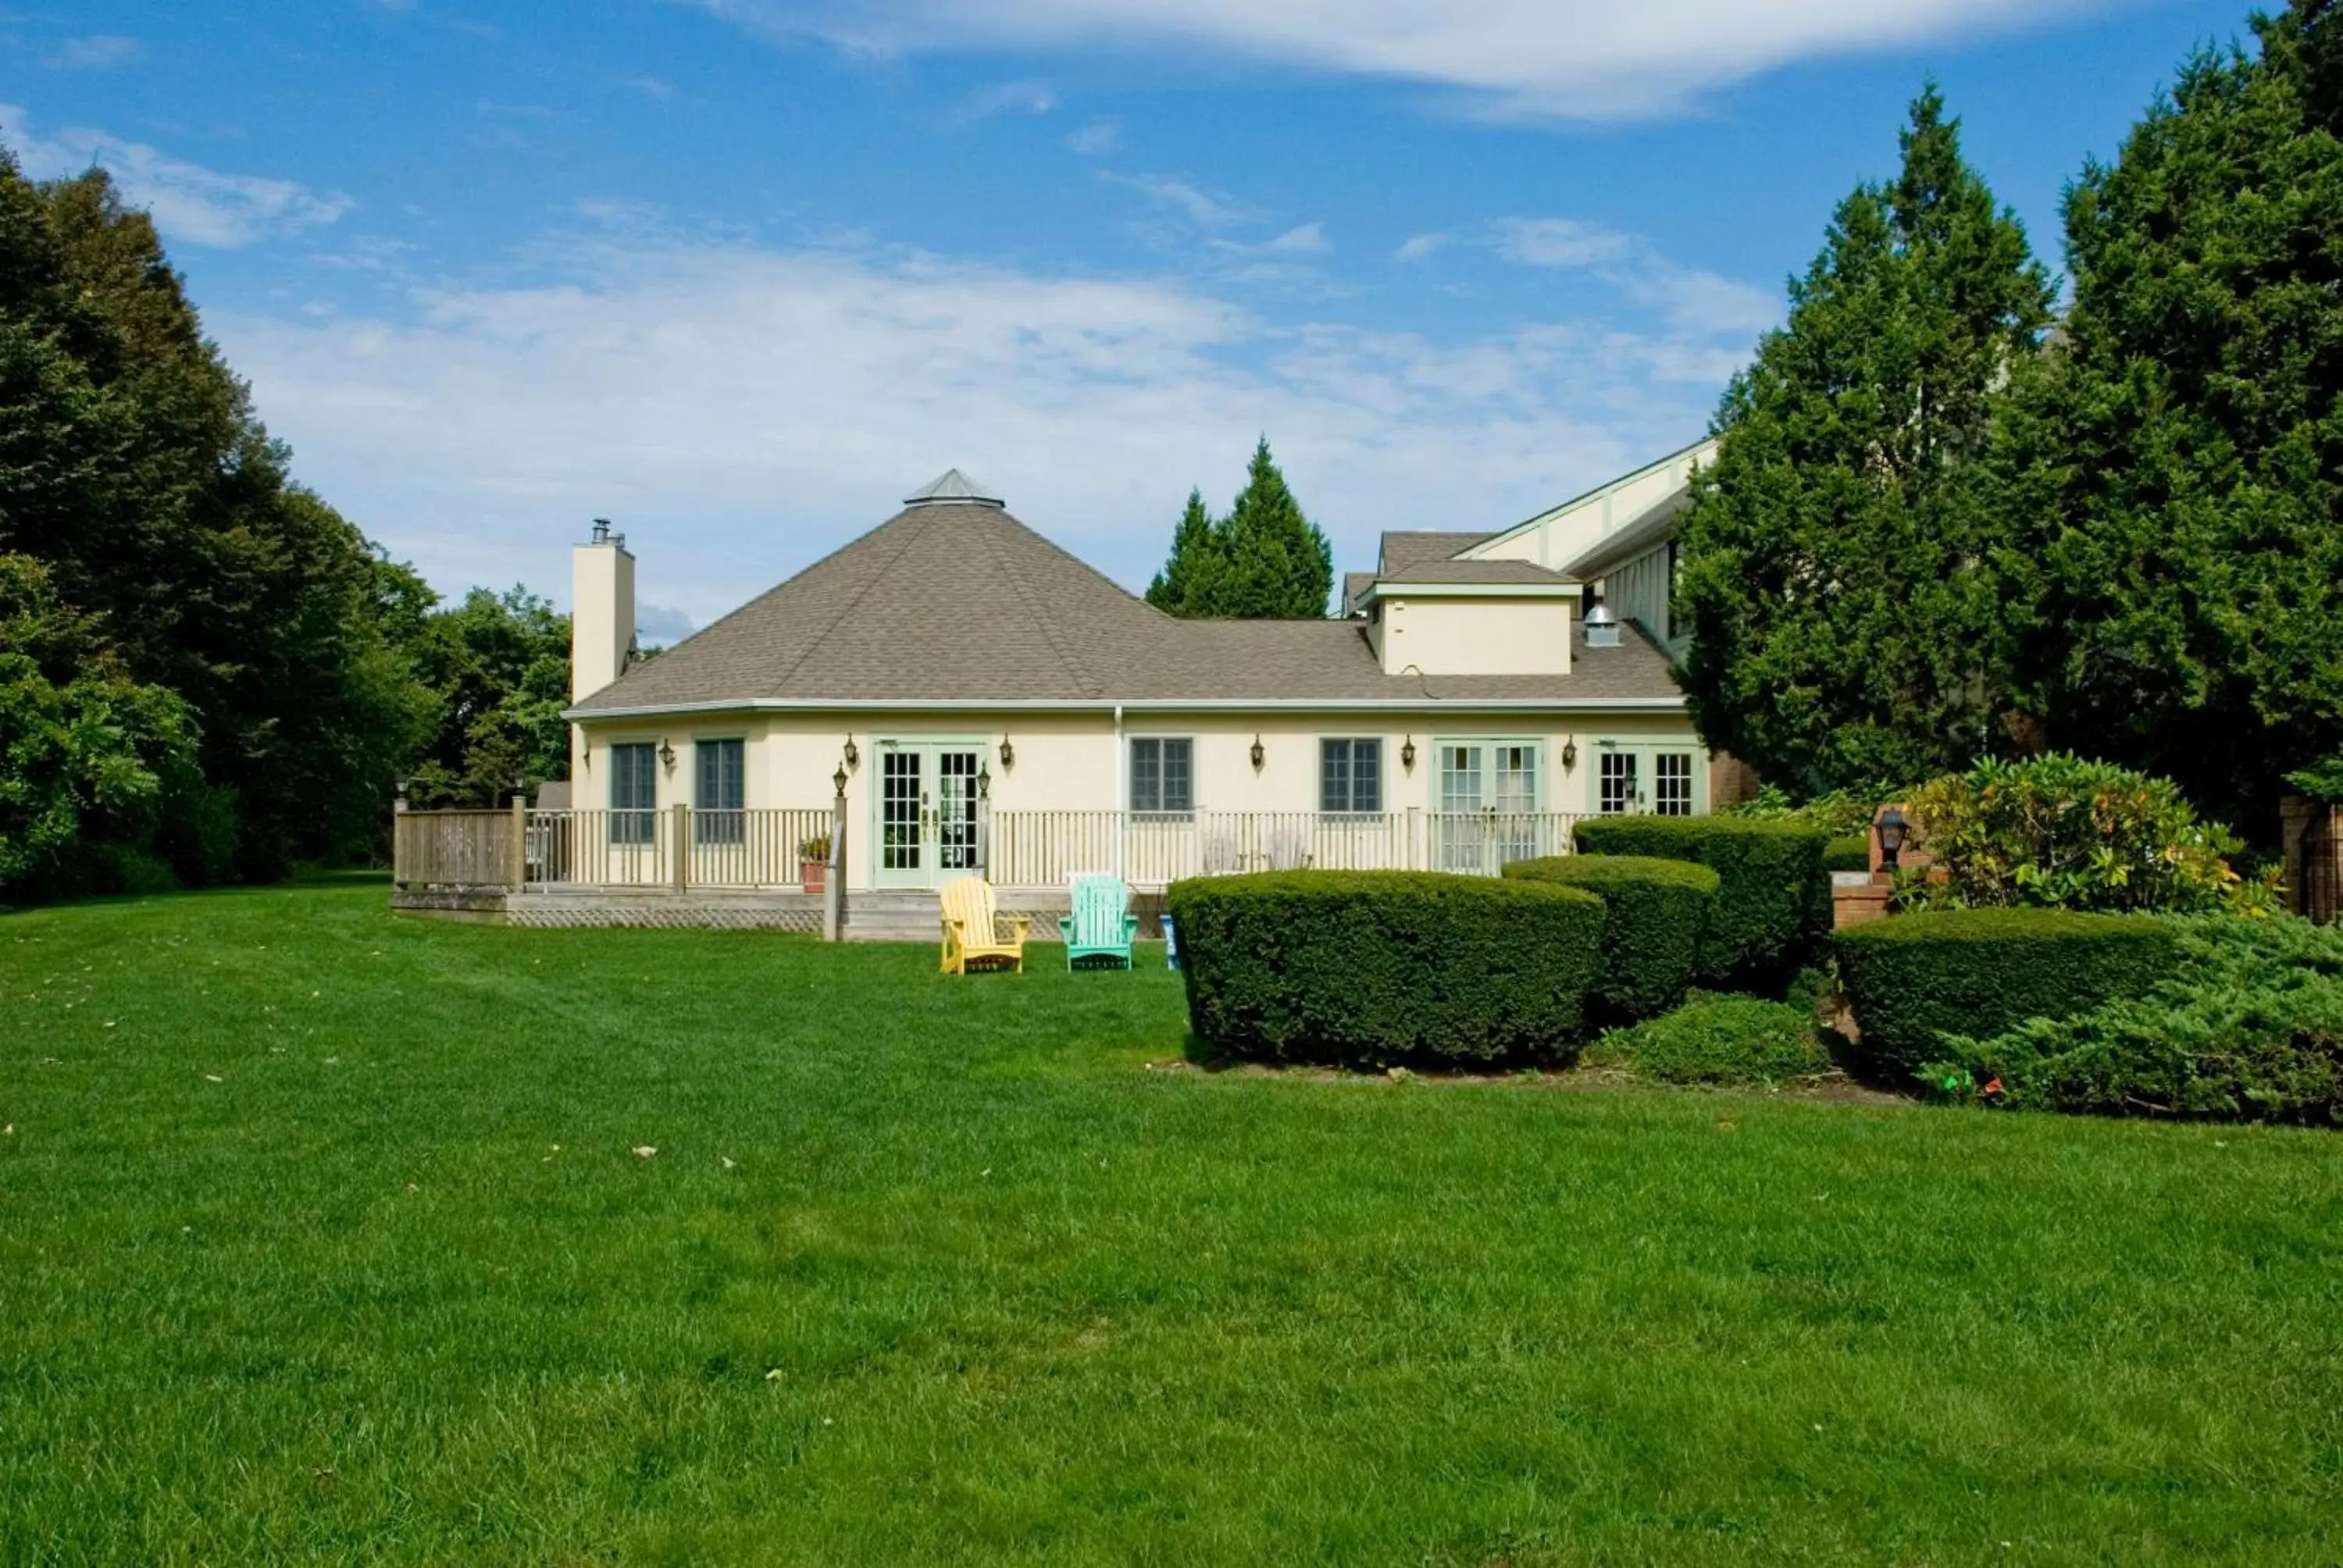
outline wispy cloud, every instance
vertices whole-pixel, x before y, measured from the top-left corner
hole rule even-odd
[[[633,91],[644,96],[662,101],[673,98],[675,90],[672,85],[659,77],[649,75],[642,75],[628,78],[624,85]]]
[[[643,557],[646,593],[702,622],[888,515],[907,487],[955,462],[1002,487],[1018,514],[1132,584],[1154,567],[1188,486],[1232,492],[1256,433],[1269,431],[1288,473],[1347,561],[1369,559],[1375,532],[1434,518],[1495,527],[1680,444],[1699,429],[1734,357],[1707,341],[1632,330],[1595,311],[1451,341],[1363,327],[1331,301],[1279,323],[1232,302],[1228,277],[1059,276],[875,245],[779,249],[643,230],[555,235],[531,254],[561,257],[555,273],[521,286],[413,291],[405,307],[322,318],[216,313],[211,322],[307,480],[444,587],[518,578],[558,588],[565,546],[590,516],[626,518]]]
[[[1180,210],[1199,227],[1209,229],[1223,228],[1245,220],[1250,215],[1246,209],[1224,198],[1207,192],[1189,181],[1172,176],[1156,175],[1129,176],[1104,170],[1099,176],[1103,182],[1135,190],[1161,204]]]
[[[96,166],[108,170],[130,202],[147,208],[159,230],[173,239],[202,246],[234,248],[266,234],[295,232],[337,222],[353,205],[347,196],[317,194],[296,181],[217,172],[97,130],[72,127],[45,137],[35,134],[26,112],[18,106],[0,104],[0,135],[15,150],[26,173],[37,178],[71,177]]]
[[[1330,251],[1332,247],[1324,234],[1322,222],[1312,221],[1289,229],[1267,242],[1265,248],[1271,251],[1321,254]]]
[[[992,85],[971,95],[963,106],[962,119],[980,120],[1004,115],[1041,116],[1051,112],[1058,106],[1055,93],[1045,84],[1033,81],[1013,81]]]
[[[1456,244],[1479,247],[1513,264],[1545,269],[1584,272],[1620,292],[1627,300],[1660,315],[1673,332],[1698,337],[1745,337],[1778,322],[1783,305],[1775,296],[1745,283],[1673,261],[1648,239],[1582,218],[1509,216],[1465,230],[1417,235],[1400,246],[1394,258],[1403,262],[1421,261]]]
[[[1119,121],[1110,117],[1093,120],[1067,136],[1063,144],[1071,150],[1083,156],[1101,156],[1116,149],[1121,142],[1122,126]]]
[[[53,69],[68,70],[112,68],[135,62],[144,54],[143,47],[136,38],[119,35],[97,35],[65,39],[42,63]]]
[[[821,37],[857,52],[891,54],[1027,47],[1142,50],[1179,45],[1319,71],[1367,76],[1449,90],[1464,114],[1522,119],[1639,117],[1684,112],[1714,90],[1797,61],[1914,47],[2041,26],[2066,15],[2147,5],[2150,0],[687,0],[766,35]]]

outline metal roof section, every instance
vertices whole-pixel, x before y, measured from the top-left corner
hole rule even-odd
[[[1005,502],[955,466],[903,500],[905,508],[953,504],[982,506],[1005,509]]]

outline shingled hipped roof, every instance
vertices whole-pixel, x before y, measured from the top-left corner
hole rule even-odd
[[[1182,620],[1165,616],[1030,529],[1000,505],[926,498],[576,706],[581,719],[652,709],[759,704],[1312,701],[1554,703],[1681,700],[1662,653],[1633,635],[1615,648],[1577,649],[1569,676],[1433,677],[1384,675],[1360,624],[1340,620]]]

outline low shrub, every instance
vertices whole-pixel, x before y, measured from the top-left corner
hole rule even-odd
[[[1682,860],[1625,856],[1574,855],[1510,863],[1502,871],[1507,879],[1545,881],[1581,888],[1600,897],[1610,910],[1604,939],[1603,966],[1594,996],[1601,1018],[1610,1022],[1630,1022],[1655,1017],[1681,1005],[1696,976],[1709,920],[1721,881],[1715,871],[1703,865]]]
[[[1287,1061],[1488,1063],[1510,1060],[1570,1060],[1576,1055],[1608,916],[1602,900],[1579,890],[1544,882],[1405,872],[1288,871],[1181,880],[1169,889],[1166,907],[1177,924],[1192,1030],[1203,1044],[1231,1055]]]
[[[1775,990],[1818,950],[1833,922],[1831,883],[1823,860],[1828,837],[1824,831],[1790,822],[1736,818],[1645,817],[1609,817],[1579,823],[1574,833],[1578,849],[1592,855],[1647,857],[1699,862],[1715,871],[1721,880],[1701,964],[1701,980],[1719,989]]]
[[[1946,1055],[1945,1039],[1954,1035],[1992,1036],[2031,1018],[2071,1018],[2115,999],[2145,995],[2172,966],[2178,944],[2171,924],[2154,919],[2027,910],[1979,910],[1903,915],[1839,930],[1832,944],[1842,985],[1861,1034],[1860,1057],[1865,1067],[1885,1079],[1917,1079]]]
[[[1621,1061],[1643,1077],[1671,1083],[1771,1087],[1826,1070],[1830,1065],[1810,1009],[1749,997],[1700,994],[1674,1011],[1604,1036],[1596,1050],[1603,1060]]]
[[[1896,793],[1831,791],[1797,803],[1775,786],[1766,785],[1755,799],[1723,809],[1719,814],[1747,819],[1790,822],[1824,830],[1835,836],[1864,835],[1876,817],[1881,801],[1897,798]]]
[[[2055,753],[2016,762],[1984,761],[1964,773],[1939,778],[1910,792],[1904,803],[1930,863],[1898,887],[1898,901],[1911,908],[2033,907],[2116,912],[2272,912],[2278,900],[2275,877],[2242,879],[2228,862],[2243,847],[2225,827],[2200,821],[2175,783],[2112,765]]]
[[[1870,869],[1870,841],[1868,832],[1834,836],[1827,843],[1825,854],[1825,868],[1831,872],[1868,872]]]
[[[2178,961],[2174,970],[2146,997],[2119,999],[2073,1017],[2026,1021],[1983,1040],[1955,1037],[1927,1076],[1938,1092],[2011,1107],[2087,1113],[2343,1123],[2343,932],[2292,919],[2255,921],[2213,917],[2176,923]]]

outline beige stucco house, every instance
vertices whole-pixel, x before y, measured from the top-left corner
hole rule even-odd
[[[1669,673],[1665,529],[1703,448],[1694,447],[1503,531],[1385,535],[1376,569],[1346,578],[1342,617],[1312,621],[1189,621],[1166,617],[1049,541],[956,469],[910,498],[897,516],[650,661],[632,660],[636,562],[621,538],[600,537],[575,548],[573,761],[567,820],[529,854],[571,879],[705,886],[796,883],[801,844],[834,819],[842,826],[842,880],[850,892],[916,891],[980,870],[1005,888],[1061,888],[1076,870],[1116,869],[1142,890],[1182,875],[1274,866],[1408,866],[1493,873],[1504,860],[1567,847],[1570,824],[1587,813],[1707,811],[1719,786]]]

